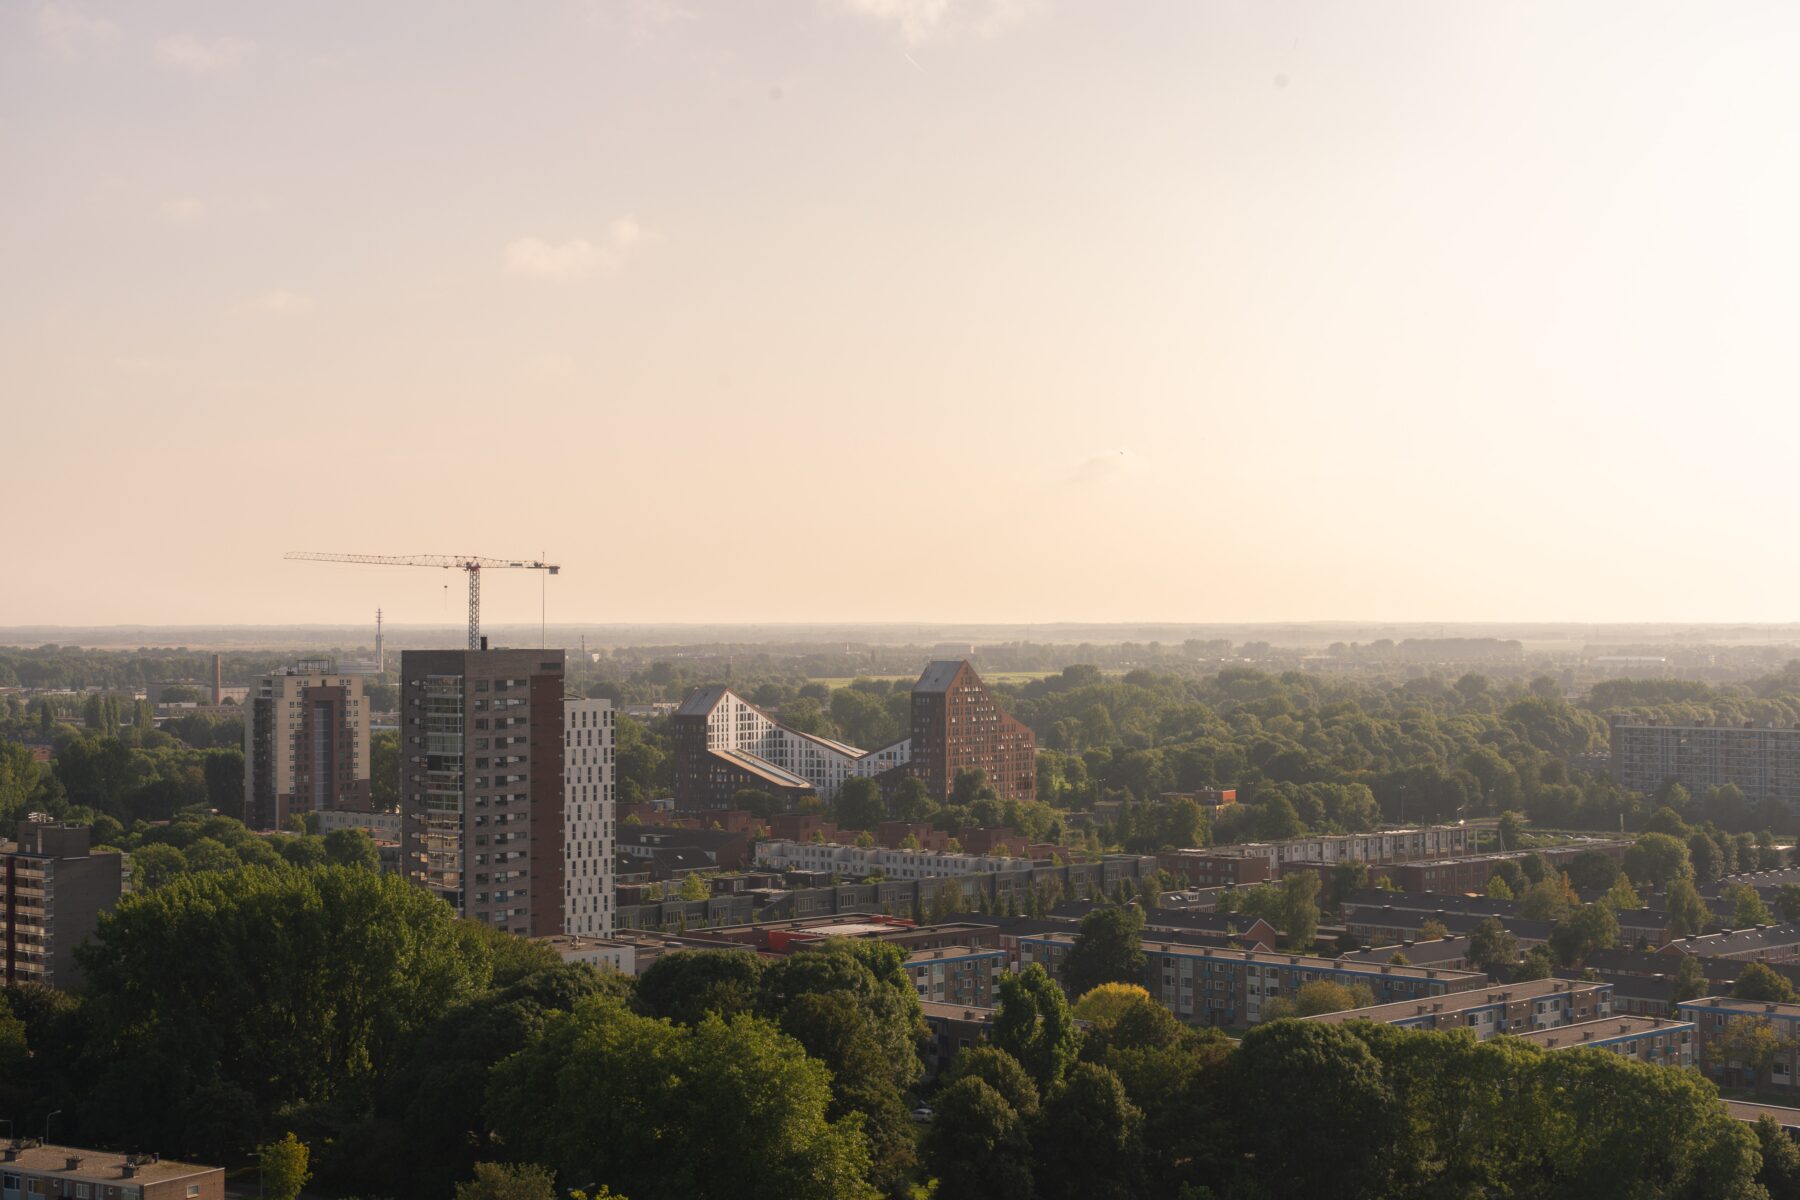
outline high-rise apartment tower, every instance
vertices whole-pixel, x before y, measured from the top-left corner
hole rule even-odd
[[[402,864],[408,878],[443,898],[458,914],[520,935],[610,931],[612,919],[613,717],[607,702],[565,699],[563,650],[484,649],[401,652]]]
[[[609,700],[569,698],[563,704],[563,746],[564,826],[563,849],[564,922],[562,932],[580,936],[609,937],[614,928],[615,782],[615,728],[613,708]]]
[[[259,678],[250,689],[244,721],[245,800],[244,823],[254,830],[280,829],[290,817],[316,811],[370,811],[371,799],[369,714],[361,677],[335,672],[327,662],[302,662],[295,667]]]

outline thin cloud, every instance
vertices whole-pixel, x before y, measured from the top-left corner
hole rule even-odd
[[[301,315],[311,312],[315,305],[310,297],[281,288],[277,288],[264,293],[256,300],[256,306],[266,312],[281,315]]]
[[[38,8],[37,27],[40,37],[60,56],[71,59],[79,57],[87,50],[110,48],[117,40],[120,31],[118,25],[109,20],[84,13],[71,4],[53,0]]]
[[[505,256],[505,268],[510,275],[534,278],[579,278],[598,272],[608,272],[618,269],[628,255],[650,237],[648,233],[634,218],[622,217],[611,222],[604,237],[597,242],[581,237],[555,244],[536,237],[522,237],[507,244]]]
[[[154,49],[155,60],[160,66],[193,74],[217,74],[231,72],[239,68],[254,50],[254,43],[240,38],[226,36],[203,38],[184,33],[167,36],[157,42]]]
[[[191,197],[182,197],[165,201],[160,207],[161,215],[167,220],[180,224],[193,224],[203,219],[207,212],[206,206],[200,201]]]
[[[1023,20],[1038,7],[1038,0],[825,0],[830,6],[882,25],[908,45],[916,47],[937,39],[961,36],[991,36]]]
[[[1143,459],[1130,451],[1122,449],[1093,456],[1080,462],[1065,479],[1070,486],[1085,486],[1116,478],[1142,476],[1148,474],[1148,466]]]

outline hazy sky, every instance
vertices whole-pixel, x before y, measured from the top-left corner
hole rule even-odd
[[[551,620],[1792,619],[1800,565],[1779,529],[1795,498],[1800,358],[1800,7],[1790,3],[1142,2],[895,0],[277,4],[0,0],[0,475],[9,497],[0,623],[365,621],[378,604],[397,622],[459,620],[461,581],[434,572],[285,563],[285,549],[549,556],[566,568],[550,587]],[[487,580],[489,620],[536,620],[538,578],[515,572]]]

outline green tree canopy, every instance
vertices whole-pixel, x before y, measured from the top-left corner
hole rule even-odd
[[[1496,917],[1488,917],[1478,924],[1471,933],[1469,960],[1484,970],[1490,970],[1496,966],[1510,966],[1519,960],[1519,952],[1517,940]]]
[[[271,1200],[296,1200],[310,1177],[308,1147],[291,1130],[281,1138],[261,1146],[258,1151],[259,1183]]]
[[[1061,966],[1061,979],[1071,995],[1081,996],[1105,983],[1142,984],[1146,960],[1142,951],[1142,933],[1145,923],[1143,911],[1134,906],[1110,906],[1095,909],[1083,917],[1076,937]]]
[[[784,1200],[873,1200],[877,1192],[866,1183],[870,1157],[855,1117],[829,1121],[830,1071],[770,1023],[750,1015],[727,1021],[710,1015],[691,1028],[636,1015],[613,997],[593,994],[579,999],[570,1011],[553,1017],[527,1048],[494,1067],[486,1109],[497,1134],[515,1157],[549,1166],[563,1179],[598,1180],[637,1200]]]
[[[1054,1087],[1078,1054],[1080,1035],[1063,992],[1035,962],[1019,973],[1001,980],[991,1034],[992,1043],[1018,1060],[1042,1090]]]
[[[1789,1003],[1796,1001],[1796,992],[1788,980],[1763,963],[1751,963],[1738,976],[1733,986],[1732,994],[1733,998],[1757,1001]]]
[[[486,950],[441,901],[397,877],[353,869],[240,868],[234,871],[180,876],[153,892],[126,897],[80,951],[98,1027],[91,1049],[104,1065],[98,1093],[106,1103],[93,1115],[100,1128],[217,1157],[240,1149],[279,1109],[365,1095],[377,1079],[397,1066],[413,1033],[488,983],[492,965]]]
[[[639,1009],[647,1015],[668,1018],[682,1025],[695,1026],[710,1013],[727,1018],[756,1011],[764,963],[754,952],[747,950],[680,950],[659,955],[638,979],[634,998]]]
[[[937,1095],[934,1119],[924,1144],[926,1162],[937,1181],[936,1200],[1034,1200],[1033,1160],[1029,1122],[1003,1095],[977,1074],[969,1074],[951,1083]]]
[[[1711,922],[1711,914],[1691,880],[1686,878],[1675,878],[1669,883],[1665,898],[1665,905],[1670,917],[1669,935],[1673,938],[1681,938],[1703,933]]]
[[[1623,866],[1625,872],[1634,883],[1660,887],[1673,879],[1691,874],[1692,868],[1689,849],[1674,837],[1660,831],[1642,834],[1627,852]]]

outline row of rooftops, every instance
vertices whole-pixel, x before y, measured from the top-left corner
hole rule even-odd
[[[1604,982],[1590,982],[1548,978],[1502,986],[1448,993],[1428,1000],[1400,1001],[1312,1016],[1304,1019],[1319,1023],[1337,1024],[1352,1020],[1366,1019],[1376,1023],[1389,1023],[1413,1018],[1471,1011],[1501,1005],[1533,1002],[1548,997],[1582,995],[1609,991],[1611,984]]]
[[[1608,1042],[1660,1032],[1676,1033],[1695,1030],[1694,1022],[1660,1017],[1616,1015],[1591,1021],[1540,1029],[1519,1031],[1508,1035],[1552,1049],[1604,1044]]]
[[[1705,731],[1724,730],[1757,730],[1777,732],[1788,732],[1800,730],[1800,722],[1790,723],[1750,720],[1734,721],[1721,718],[1714,721],[1664,721],[1652,718],[1636,718],[1620,714],[1612,716],[1610,723],[1614,729],[1657,729]]]
[[[1486,973],[1412,966],[1408,964],[1372,963],[1342,957],[1334,958],[1242,949],[1145,938],[1140,942],[1144,952],[1171,955],[1197,955],[1219,960],[1266,966],[1282,966],[1321,971],[1352,971],[1359,974],[1379,974],[1403,978],[1438,979],[1455,982],[1487,978]],[[1020,942],[1047,943],[1062,946],[1072,945],[1077,935],[1070,932],[1051,932],[1020,937]]]
[[[1721,995],[1693,999],[1679,1002],[1678,1007],[1685,1012],[1691,1008],[1697,1011],[1720,1012],[1737,1015],[1777,1017],[1789,1020],[1800,1020],[1800,1003],[1774,1002],[1735,998]]]

